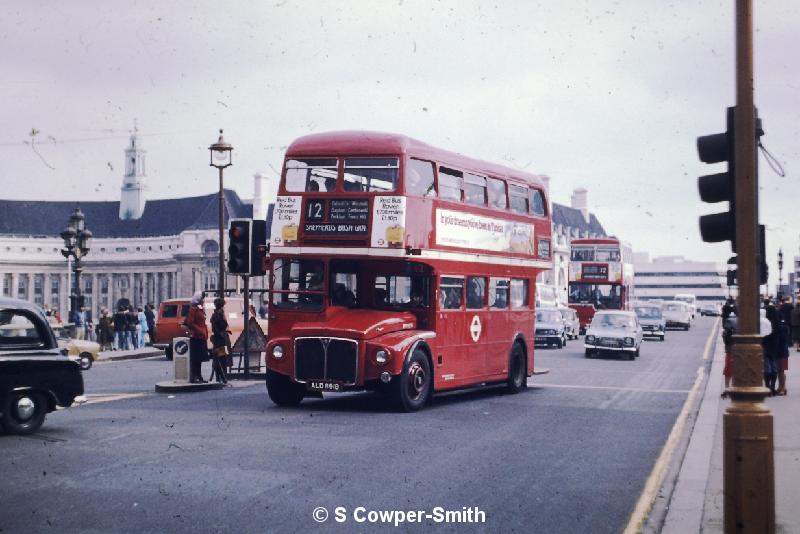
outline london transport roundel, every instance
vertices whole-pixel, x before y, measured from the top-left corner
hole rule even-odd
[[[175,345],[174,349],[177,354],[181,355],[186,354],[189,348],[188,344],[184,341],[180,341],[175,344]]]
[[[471,320],[470,329],[470,334],[474,342],[478,341],[480,337],[482,329],[481,322],[479,316],[475,315]]]

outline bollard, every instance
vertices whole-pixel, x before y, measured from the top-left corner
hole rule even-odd
[[[173,353],[174,375],[174,379],[176,382],[180,381],[185,382],[189,382],[189,338],[185,337],[178,337],[172,339]]]

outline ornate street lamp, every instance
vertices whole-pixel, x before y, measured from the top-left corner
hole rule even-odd
[[[782,249],[779,248],[778,257],[779,281],[777,295],[778,299],[782,299],[782,280],[783,258],[783,254]]]
[[[88,254],[91,248],[93,233],[86,228],[84,215],[77,206],[71,215],[67,225],[60,235],[64,242],[64,248],[60,251],[65,258],[74,257],[73,269],[75,280],[75,293],[70,295],[70,311],[72,316],[79,310],[82,299],[81,294],[80,275],[83,269],[81,259]]]
[[[218,200],[219,204],[218,212],[219,220],[219,264],[218,297],[224,297],[225,287],[224,246],[224,199],[223,176],[223,169],[232,165],[232,153],[233,147],[228,143],[224,141],[222,129],[219,129],[220,134],[217,142],[209,146],[210,154],[210,166],[216,167],[219,171],[219,196]]]

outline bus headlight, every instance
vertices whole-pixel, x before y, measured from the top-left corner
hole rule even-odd
[[[388,353],[386,350],[380,349],[376,351],[375,355],[375,359],[378,364],[384,364],[387,362],[388,358]]]
[[[272,353],[273,359],[274,357],[277,361],[278,360],[282,358],[284,354],[284,350],[282,346],[280,345],[275,345],[273,348]]]

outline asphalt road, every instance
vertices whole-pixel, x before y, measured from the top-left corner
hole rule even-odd
[[[272,406],[261,383],[218,391],[170,396],[152,393],[154,382],[170,377],[171,365],[163,359],[99,363],[84,375],[91,403],[50,414],[40,434],[28,437],[0,436],[0,529],[4,532],[361,532],[381,529],[398,531],[394,526],[355,522],[352,512],[359,506],[369,510],[454,510],[475,507],[485,513],[485,523],[471,524],[422,522],[402,525],[399,531],[591,533],[622,532],[694,380],[714,319],[700,317],[689,332],[669,331],[665,342],[645,341],[638,360],[584,359],[582,340],[569,342],[565,349],[536,349],[536,366],[552,372],[532,379],[527,390],[514,396],[493,388],[438,396],[432,407],[411,415],[389,412],[377,396],[369,394],[334,394],[320,400],[307,400],[296,410]],[[322,524],[311,517],[317,507],[326,507],[330,517]],[[345,523],[334,521],[335,507],[345,508]]]

